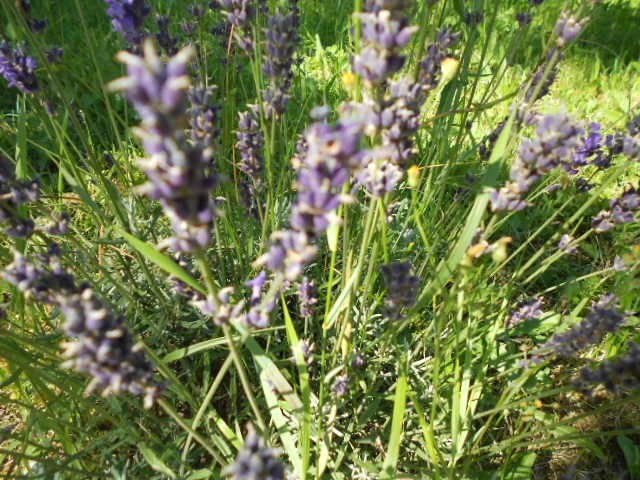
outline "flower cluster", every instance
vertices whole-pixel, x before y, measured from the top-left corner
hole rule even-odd
[[[367,99],[363,103],[349,106],[363,124],[363,129],[373,137],[380,136],[381,144],[372,148],[363,154],[362,167],[357,174],[358,182],[362,185],[374,196],[381,196],[394,190],[403,175],[405,168],[416,152],[413,139],[420,126],[420,112],[429,92],[436,87],[441,77],[443,61],[447,58],[449,48],[456,42],[458,36],[445,29],[439,33],[437,42],[429,47],[427,57],[421,65],[420,78],[418,83],[406,75],[393,81],[386,81],[387,95],[375,95],[375,99]]]
[[[528,85],[524,95],[524,99],[526,103],[532,103],[542,98],[547,95],[558,74],[558,68],[560,61],[564,58],[564,54],[558,47],[554,47],[547,55],[545,60],[536,71],[532,80]]]
[[[426,56],[421,62],[419,76],[419,83],[422,89],[427,93],[433,90],[439,85],[443,70],[443,63],[449,56],[449,51],[458,41],[461,33],[445,28],[438,32],[436,41],[428,46]]]
[[[315,282],[304,275],[298,289],[298,294],[300,310],[300,314],[306,319],[310,319],[313,315],[314,306],[318,301],[316,290]]]
[[[263,72],[271,83],[263,95],[265,116],[270,117],[280,115],[285,111],[290,99],[289,91],[293,76],[292,68],[296,49],[299,42],[299,36],[297,26],[297,15],[293,12],[284,14],[277,10],[274,14],[269,16],[267,20],[267,27],[264,31],[266,38],[265,58],[263,66]]]
[[[291,214],[291,229],[277,232],[271,235],[271,249],[255,261],[256,266],[265,265],[269,270],[282,275],[288,280],[293,281],[302,273],[303,269],[313,258],[317,248],[311,244],[312,240],[339,221],[335,212],[341,203],[350,199],[341,192],[351,173],[361,162],[360,148],[361,132],[359,123],[337,122],[334,126],[324,122],[316,122],[306,131],[304,141],[305,151],[299,158],[297,187],[298,193]]]
[[[589,312],[583,320],[565,333],[555,335],[553,338],[544,344],[543,348],[548,348],[554,353],[561,357],[569,357],[574,355],[587,346],[596,344],[602,340],[607,333],[611,333],[617,331],[626,320],[627,315],[619,310],[619,300],[612,294],[602,296],[600,300],[593,304]]]
[[[169,28],[170,18],[167,16],[158,15],[156,18],[156,22],[158,27],[158,31],[155,35],[156,40],[161,49],[167,54],[171,56],[176,54],[178,50],[177,46],[178,44],[178,38],[171,35]]]
[[[142,43],[143,35],[142,30],[146,17],[151,13],[151,8],[146,4],[145,0],[105,0],[108,6],[107,13],[112,19],[113,30],[122,34],[125,40],[132,45],[138,45]]]
[[[634,388],[640,385],[640,346],[632,341],[630,344],[629,353],[612,360],[606,360],[599,365],[595,370],[587,367],[582,369],[578,385],[583,388],[587,385],[603,384],[608,390],[614,393],[620,393],[623,388]]]
[[[285,480],[285,467],[278,458],[280,451],[276,449],[266,447],[264,440],[256,433],[253,427],[249,426],[243,447],[239,451],[235,463],[231,465],[224,470],[224,475],[229,476],[234,480]]]
[[[510,180],[506,185],[498,190],[491,190],[490,198],[493,211],[518,210],[525,208],[528,204],[522,197],[532,186],[539,179],[553,169],[571,160],[573,151],[579,144],[579,138],[582,133],[581,127],[565,114],[561,113],[553,115],[547,115],[537,120],[536,139],[525,139],[521,144],[518,157],[511,167]]]
[[[587,17],[579,20],[574,17],[568,12],[563,12],[560,17],[555,26],[555,31],[557,35],[557,43],[559,46],[563,46],[573,42],[582,31],[588,20]]]
[[[240,154],[240,162],[238,162],[238,168],[250,178],[254,190],[260,190],[263,184],[262,177],[264,166],[263,149],[264,151],[264,137],[259,122],[259,111],[257,105],[250,105],[247,111],[239,113],[239,118],[238,131],[236,132],[237,140],[236,147]]]
[[[190,117],[191,137],[193,141],[207,148],[213,148],[220,135],[220,106],[214,102],[214,97],[215,87],[193,86],[189,92],[190,107],[189,110]]]
[[[410,262],[395,262],[382,266],[383,279],[387,290],[387,294],[386,303],[392,318],[402,318],[401,311],[402,309],[411,307],[416,303],[420,288],[420,278],[412,274],[412,266]]]
[[[162,242],[162,247],[169,247],[178,252],[191,252],[207,246],[211,240],[211,229],[217,213],[215,202],[211,194],[218,182],[212,159],[212,150],[200,144],[190,144],[185,137],[184,128],[188,123],[187,94],[190,84],[187,72],[189,62],[194,52],[192,46],[183,49],[165,63],[160,58],[151,41],[147,41],[144,46],[144,57],[121,51],[117,58],[127,66],[127,76],[112,82],[112,90],[123,90],[140,115],[143,123],[134,131],[141,139],[149,157],[138,162],[150,181],[140,188],[147,195],[160,202],[171,222],[176,235]]]
[[[12,167],[9,162],[0,155],[0,223],[7,224],[3,232],[10,237],[17,238],[28,238],[34,232],[35,226],[34,221],[24,215],[21,207],[28,203],[32,203],[38,200],[40,195],[40,189],[39,184],[36,180],[22,181],[16,180],[13,174]]]
[[[27,94],[32,94],[39,90],[39,83],[34,71],[38,68],[38,64],[34,58],[26,54],[25,45],[19,45],[14,48],[6,41],[0,42],[0,73],[6,80],[10,87],[15,87]]]
[[[215,2],[221,8],[223,13],[226,17],[234,32],[234,37],[240,48],[248,53],[252,52],[254,48],[254,44],[251,33],[251,24],[255,16],[255,12],[252,0],[218,0]]]
[[[640,192],[636,189],[632,188],[625,191],[617,198],[610,200],[610,209],[600,211],[597,216],[592,219],[592,226],[597,233],[605,232],[613,228],[617,224],[632,223],[636,223],[636,214],[640,209]]]
[[[353,68],[368,84],[378,84],[384,81],[403,67],[406,59],[401,53],[402,49],[407,45],[417,28],[408,24],[407,12],[410,7],[409,1],[395,0],[397,1],[372,1],[367,3],[367,11],[359,15],[362,26],[363,49],[353,58]]]
[[[144,395],[145,408],[150,408],[163,389],[154,379],[153,365],[146,355],[143,345],[135,342],[123,316],[117,315],[100,299],[88,284],[77,284],[73,276],[64,269],[60,262],[60,251],[52,247],[43,260],[44,266],[37,266],[16,252],[14,260],[3,272],[3,278],[27,295],[45,303],[58,307],[66,319],[63,329],[72,339],[64,345],[65,367],[90,375],[92,379],[86,391],[101,389],[103,395],[118,394],[126,391],[138,395]]]
[[[512,327],[525,321],[540,318],[544,313],[542,309],[542,299],[538,297],[535,297],[521,302],[516,310],[510,313],[510,314],[506,321],[507,327]]]

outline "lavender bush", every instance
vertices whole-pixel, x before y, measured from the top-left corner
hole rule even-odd
[[[0,51],[0,213],[0,476],[9,478],[354,479],[432,478],[436,479],[545,478],[633,478],[638,437],[638,331],[640,92],[635,72],[640,48],[634,28],[640,14],[622,2],[474,2],[383,0],[341,2],[220,0],[211,2],[123,1],[96,2],[3,2]]]

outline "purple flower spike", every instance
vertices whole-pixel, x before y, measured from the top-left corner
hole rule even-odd
[[[528,320],[541,318],[544,314],[542,307],[542,299],[538,297],[535,297],[520,303],[518,308],[510,314],[506,321],[507,327],[512,327]]]
[[[581,32],[589,19],[584,19],[578,20],[567,12],[563,12],[555,27],[555,31],[558,36],[557,42],[559,46],[564,46],[574,41]]]
[[[618,298],[611,294],[602,296],[600,300],[594,304],[589,312],[583,320],[565,333],[556,335],[543,346],[543,348],[549,348],[557,355],[563,357],[571,357],[589,345],[593,345],[601,341],[607,333],[613,332],[617,331],[627,318],[626,314],[620,311]]]
[[[421,67],[419,75],[419,82],[423,90],[427,93],[435,89],[439,84],[442,74],[442,62],[448,57],[450,48],[455,45],[460,37],[460,33],[454,32],[447,28],[438,31],[436,42],[428,46],[426,56],[421,63]]]
[[[285,480],[285,469],[283,463],[278,458],[280,451],[266,446],[264,441],[255,431],[250,424],[243,447],[239,451],[235,463],[225,468],[223,474],[230,477],[234,480]]]
[[[120,52],[118,59],[127,66],[127,76],[112,82],[110,86],[113,90],[123,90],[142,118],[142,125],[134,131],[140,137],[149,157],[138,162],[150,180],[140,188],[142,192],[160,202],[176,233],[175,237],[163,241],[160,246],[171,248],[178,252],[192,252],[208,246],[211,240],[211,232],[217,213],[216,204],[211,192],[219,184],[212,159],[212,150],[199,143],[194,144],[187,141],[183,129],[189,122],[187,95],[190,85],[187,69],[194,52],[193,46],[183,49],[165,63],[160,58],[151,41],[146,41],[144,48],[144,56],[140,57],[127,52]]]
[[[564,166],[573,159],[572,155],[579,143],[579,137],[584,131],[568,115],[562,113],[542,117],[537,120],[536,137],[532,139],[525,139],[521,144],[518,157],[512,165],[509,182],[498,191],[492,190],[490,196],[493,211],[520,210],[526,207],[527,203],[522,200],[522,195],[529,191],[535,182],[558,166]]]
[[[189,98],[191,105],[189,110],[190,116],[191,136],[192,140],[206,148],[216,148],[215,144],[219,137],[221,132],[220,127],[220,106],[213,101],[216,86],[212,87],[194,86],[189,93]]]
[[[360,14],[362,25],[362,37],[364,46],[361,52],[354,57],[353,63],[354,71],[362,76],[364,80],[372,84],[376,84],[382,82],[402,68],[405,62],[405,58],[400,52],[408,43],[413,35],[417,31],[417,27],[409,26],[404,10],[399,8],[395,10],[382,9],[371,13],[364,13]],[[392,7],[391,2],[385,2],[387,8]]]
[[[264,31],[266,38],[266,56],[263,67],[263,72],[270,80],[270,86],[264,94],[265,104],[265,113],[267,117],[282,115],[285,111],[290,99],[289,91],[293,76],[292,68],[296,49],[299,42],[299,37],[297,27],[297,18],[294,12],[283,14],[276,10],[274,15],[267,17],[267,27]]]
[[[618,394],[625,389],[637,388],[640,383],[640,347],[635,343],[631,341],[629,353],[610,360],[606,360],[600,364],[597,368],[593,369],[586,367],[582,370],[578,386],[583,388],[587,385],[603,384],[610,392]]]
[[[21,181],[16,180],[13,171],[13,165],[0,154],[0,222],[4,227],[4,233],[13,238],[27,238],[31,236],[35,229],[35,225],[33,221],[21,211],[23,206],[38,201],[40,194],[40,186],[37,180]]]
[[[335,212],[340,205],[349,199],[342,194],[343,186],[349,178],[350,167],[361,164],[359,149],[361,134],[357,126],[338,124],[334,126],[319,122],[312,125],[305,134],[306,153],[303,157],[298,176],[298,195],[292,211],[291,225],[296,229],[314,235],[324,232],[329,226],[338,222]]]
[[[318,301],[315,284],[316,283],[305,276],[302,280],[299,287],[298,292],[300,307],[300,313],[304,318],[309,319],[313,316],[313,307]]]
[[[216,2],[223,12],[234,31],[234,36],[240,48],[248,53],[253,52],[254,47],[254,43],[250,34],[251,28],[251,23],[255,16],[255,11],[252,0],[218,0]]]
[[[631,188],[622,193],[620,197],[610,201],[610,210],[602,210],[592,221],[592,226],[596,232],[601,233],[612,229],[616,224],[633,223],[637,222],[636,214],[640,209],[640,192],[636,189]]]
[[[259,113],[257,105],[250,105],[248,111],[239,113],[239,120],[238,131],[236,132],[237,140],[236,147],[239,151],[241,159],[237,167],[250,178],[253,184],[255,190],[259,190],[263,186],[262,177],[264,166],[263,149],[264,151],[264,139],[259,122]]]
[[[27,94],[32,94],[39,90],[39,84],[35,72],[38,67],[36,60],[26,54],[24,45],[20,45],[13,49],[8,42],[4,41],[0,45],[0,73],[7,81],[10,87],[15,87]]]
[[[420,278],[412,274],[412,266],[410,262],[395,262],[382,266],[382,271],[385,285],[387,289],[387,297],[386,301],[391,317],[395,319],[402,318],[401,309],[410,308],[416,303],[420,288]]]
[[[132,45],[138,45],[142,43],[143,36],[142,29],[145,20],[152,10],[145,2],[145,0],[105,0],[108,6],[107,13],[112,19],[113,30],[122,34],[125,40]]]
[[[58,307],[66,319],[63,329],[72,339],[64,345],[65,367],[87,374],[93,378],[86,390],[90,392],[101,388],[103,395],[118,394],[126,391],[136,395],[144,395],[145,408],[151,407],[164,388],[155,381],[152,362],[147,357],[143,345],[135,343],[133,335],[126,325],[125,317],[116,315],[96,294],[87,284],[77,284],[73,276],[61,266],[58,248],[52,248],[43,259],[44,266],[37,266],[16,252],[14,262],[3,271],[3,278],[24,293],[44,303]]]

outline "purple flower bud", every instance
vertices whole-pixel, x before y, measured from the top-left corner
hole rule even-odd
[[[265,266],[270,270],[274,272],[283,274],[286,279],[292,281],[296,280],[303,270],[306,265],[312,260],[316,253],[317,249],[310,243],[310,239],[306,233],[301,231],[286,230],[284,231],[274,232],[271,236],[271,245],[267,253],[258,258],[255,263],[255,266]]]
[[[45,57],[49,63],[55,64],[60,63],[64,55],[64,51],[62,47],[54,47],[44,52]]]
[[[523,28],[529,26],[531,23],[533,18],[531,13],[529,12],[518,12],[516,15],[516,19],[520,27]]]
[[[341,375],[337,376],[332,386],[332,392],[337,398],[344,397],[348,393],[349,389],[349,378],[346,373]]]
[[[577,246],[573,243],[575,239],[571,236],[567,234],[563,234],[560,239],[558,246],[559,249],[569,255],[574,254],[577,250]]]
[[[169,31],[169,26],[170,18],[166,16],[161,16],[159,15],[155,18],[158,26],[158,32],[155,37],[159,45],[164,52],[171,56],[176,54],[178,50],[177,46],[178,42],[178,38],[172,36]]]

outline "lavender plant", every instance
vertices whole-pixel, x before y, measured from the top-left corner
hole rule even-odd
[[[0,165],[0,257],[6,266],[0,286],[0,476],[58,478],[284,478],[560,478],[553,460],[567,455],[578,471],[623,469],[618,445],[637,434],[637,346],[638,202],[637,168],[640,134],[631,48],[632,28],[616,30],[616,43],[607,45],[603,25],[617,25],[607,4],[590,2],[571,12],[550,1],[521,4],[388,0],[313,3],[224,0],[212,2],[154,2],[154,26],[149,2],[123,1],[92,4],[0,3],[8,43],[2,49],[2,73],[13,87],[0,96],[0,155],[8,160]],[[36,37],[31,19],[45,16],[54,20]],[[131,50],[112,57],[121,41],[108,30],[121,33]],[[119,76],[110,86],[125,98],[103,94],[105,80]],[[631,26],[632,12],[625,11],[621,22]],[[145,397],[143,410],[130,394]],[[47,251],[54,234],[61,245]],[[105,396],[83,395],[87,387]],[[614,453],[596,461],[599,450]]]

